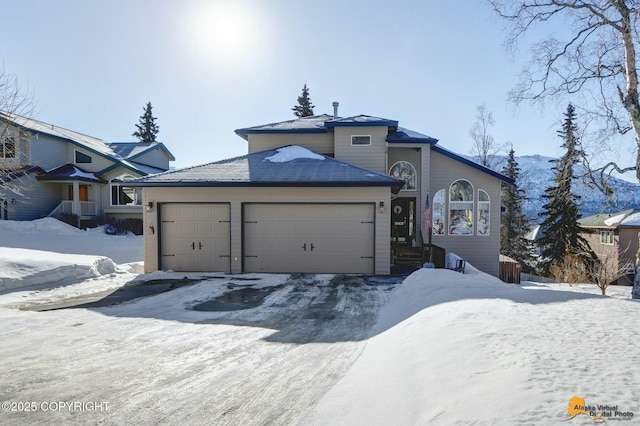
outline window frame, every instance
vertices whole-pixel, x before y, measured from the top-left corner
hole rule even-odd
[[[134,179],[136,177],[129,175],[124,176],[110,181],[110,206],[113,207],[140,206],[142,206],[142,191],[139,189],[131,188],[133,192],[133,198],[128,194],[124,192],[124,188],[127,180]],[[132,202],[124,204],[120,204],[120,197],[121,193],[127,195],[127,197],[131,198]],[[116,203],[114,203],[114,195],[116,199]]]
[[[600,244],[603,245],[614,245],[615,243],[615,232],[612,230],[600,230]]]
[[[491,210],[490,201],[490,197],[488,192],[482,189],[478,189],[477,209],[476,218],[476,235],[484,237],[486,236],[490,236],[490,227],[491,223],[490,208]],[[481,225],[480,227],[481,219],[481,212],[486,212],[486,233],[481,233]],[[481,193],[485,193],[487,200],[481,200]]]
[[[351,135],[351,146],[371,146],[371,135]],[[354,138],[368,138],[368,143],[354,143]]]
[[[5,136],[0,143],[0,159],[7,160],[12,160],[17,158],[17,142],[15,136]],[[7,146],[10,145],[13,147],[10,151],[13,155],[7,156]]]
[[[431,227],[433,235],[446,235],[447,225],[447,202],[447,190],[443,188],[437,191],[433,197],[432,210],[432,222]],[[441,195],[442,200],[439,200],[439,195]],[[438,220],[442,220],[439,224]]]
[[[475,235],[475,193],[473,185],[471,182],[465,179],[457,179],[449,186],[449,195],[448,199],[449,203],[448,210],[449,221],[447,234],[451,236],[461,236],[466,237]],[[458,182],[468,184],[470,189],[466,195],[470,196],[471,200],[453,200],[452,198],[454,194],[453,188]],[[459,221],[466,219],[466,228],[471,230],[470,232],[460,233],[454,231]],[[454,219],[453,212],[463,212],[462,217]],[[470,204],[471,209],[461,207],[469,207]]]
[[[75,164],[92,164],[93,157],[83,152],[78,150],[74,150],[74,160]],[[88,159],[88,161],[80,161],[80,160]],[[80,156],[83,156],[87,158],[83,158]]]
[[[389,169],[389,176],[396,177],[391,173],[395,167],[399,165],[405,165],[405,168],[409,170],[409,178],[412,178],[412,187],[409,187],[409,183],[406,178],[401,175],[395,178],[397,178],[405,181],[405,185],[400,191],[417,191],[417,183],[418,179],[416,167],[411,162],[404,160],[399,160],[392,165]],[[406,166],[407,165],[410,167],[406,168]]]

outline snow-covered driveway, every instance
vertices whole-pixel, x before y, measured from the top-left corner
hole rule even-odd
[[[391,288],[390,284],[367,285],[361,277],[259,275],[235,277],[216,277],[191,286],[109,307],[65,309],[38,312],[17,309],[63,300],[55,289],[29,294],[0,296],[0,342],[0,365],[2,372],[1,400],[30,405],[30,411],[0,411],[0,424],[288,424],[298,422],[324,393],[342,377],[363,349],[364,340]],[[196,306],[226,293],[233,296],[222,300],[241,303],[248,287],[265,297],[259,308],[217,312],[192,310]],[[114,281],[113,275],[78,284],[99,288],[100,280]],[[72,286],[61,291],[70,295]],[[71,408],[63,403],[77,403]],[[117,279],[132,278],[125,274]]]

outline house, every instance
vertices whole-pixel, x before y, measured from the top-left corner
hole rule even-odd
[[[501,182],[513,183],[510,179],[440,146],[435,138],[400,127],[397,120],[362,115],[338,118],[336,105],[333,115],[319,115],[235,130],[236,134],[248,141],[248,155],[137,179],[132,185],[143,189],[145,232],[145,272],[161,269],[217,271],[229,272],[338,273],[389,274],[394,263],[416,252],[418,264],[423,259],[421,247],[429,242],[425,218],[430,218],[432,244],[444,251],[454,252],[479,269],[497,276],[499,257],[500,195]]]
[[[61,214],[76,214],[80,220],[92,219],[99,215],[108,215],[120,218],[142,218],[141,192],[123,185],[128,180],[169,170],[169,163],[176,159],[162,143],[109,143],[97,138],[32,119],[0,111],[0,219],[28,220]]]
[[[610,214],[598,214],[577,220],[579,225],[587,230],[587,233],[581,234],[588,242],[591,248],[601,261],[611,264],[612,268],[621,267],[628,270],[627,274],[617,280],[614,284],[627,285],[632,285],[636,262],[636,255],[639,246],[640,228],[640,209],[630,209]]]

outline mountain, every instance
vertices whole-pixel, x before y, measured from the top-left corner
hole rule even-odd
[[[581,202],[582,206],[580,212],[584,217],[600,213],[609,213],[634,208],[640,208],[640,185],[612,177],[609,183],[614,191],[614,197],[610,200],[596,189],[589,188],[581,179],[576,179],[573,184],[574,192],[582,197]],[[537,155],[515,157],[521,170],[518,184],[528,198],[523,204],[524,213],[535,222],[539,221],[539,215],[546,200],[542,196],[546,188],[552,184],[554,174],[552,170],[553,163],[549,162],[555,158]],[[500,172],[506,163],[507,156],[496,156],[494,170]],[[576,174],[579,175],[585,171],[581,166],[576,166]]]

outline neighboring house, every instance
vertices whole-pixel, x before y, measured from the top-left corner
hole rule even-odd
[[[436,139],[398,126],[398,121],[364,115],[342,118],[332,115],[321,115],[236,130],[237,134],[248,141],[248,155],[236,158],[164,173],[136,180],[135,185],[142,188],[145,207],[145,272],[151,272],[159,269],[217,271],[236,273],[248,272],[389,274],[393,263],[399,259],[399,250],[418,253],[417,262],[421,262],[420,247],[429,240],[421,231],[424,217],[431,216],[433,232],[432,243],[446,250],[454,252],[479,269],[497,276],[499,257],[500,195],[501,181],[512,183],[510,179],[439,146]],[[427,194],[431,195],[428,213],[426,209]]]
[[[578,224],[590,232],[581,235],[588,241],[591,248],[601,261],[609,263],[612,269],[619,267],[629,270],[626,275],[617,280],[616,284],[632,285],[636,262],[636,254],[638,250],[640,231],[640,209],[630,209],[621,212],[609,214],[599,214],[579,219]]]
[[[0,134],[0,219],[29,220],[65,213],[77,215],[80,220],[92,219],[99,215],[107,215],[125,218],[142,216],[142,206],[140,192],[123,185],[124,181],[169,170],[169,162],[175,160],[173,156],[162,143],[108,143],[103,140],[32,119],[0,111],[0,125],[3,130]]]

